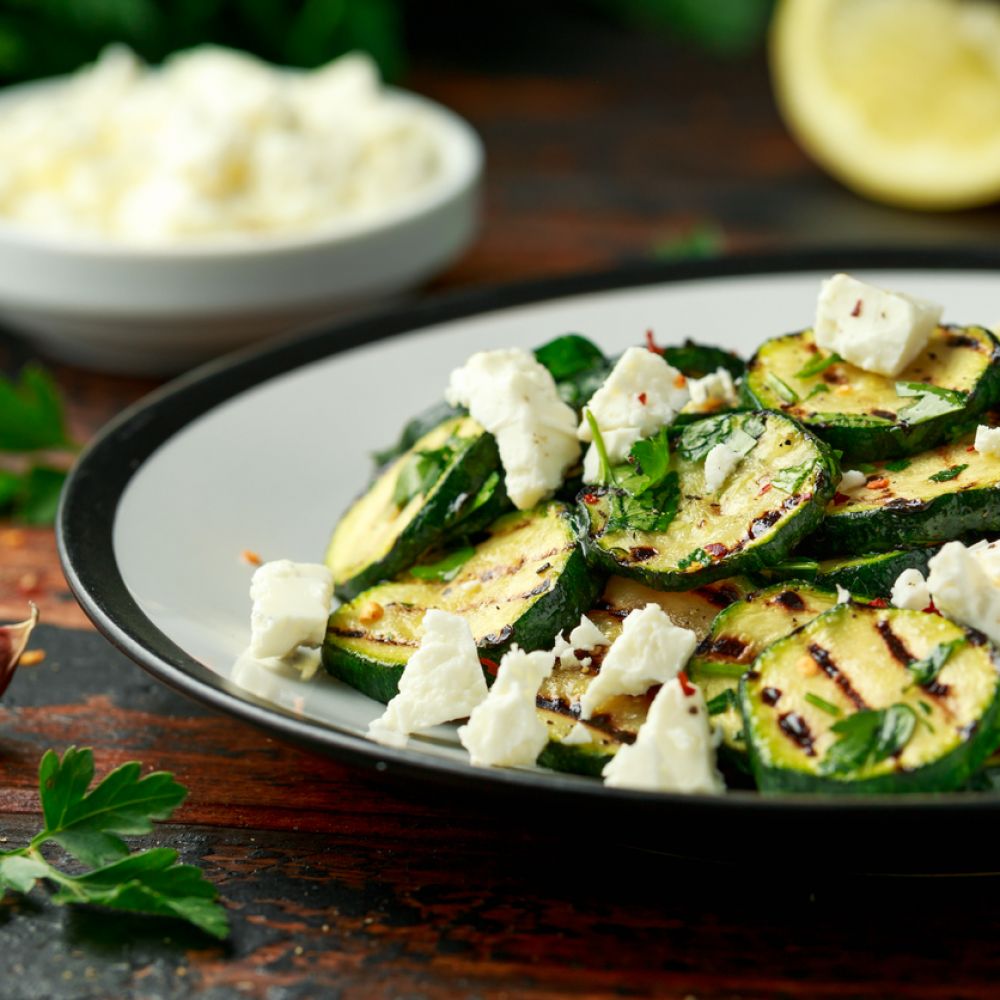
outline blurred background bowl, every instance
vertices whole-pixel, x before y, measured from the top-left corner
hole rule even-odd
[[[62,238],[0,223],[0,324],[25,335],[47,354],[69,363],[115,373],[167,375],[261,338],[314,327],[364,304],[372,304],[420,284],[450,264],[471,242],[477,227],[483,155],[480,139],[465,121],[433,101],[393,88],[386,97],[421,113],[440,148],[440,170],[425,186],[371,215],[343,219],[305,234],[222,240],[152,248],[112,243],[101,239]],[[6,104],[54,83],[50,81],[7,88],[2,98]]]

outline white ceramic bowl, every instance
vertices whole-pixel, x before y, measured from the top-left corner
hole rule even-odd
[[[135,247],[96,239],[62,238],[0,223],[0,324],[25,335],[49,355],[75,364],[118,373],[169,374],[264,337],[311,327],[365,304],[381,300],[429,278],[452,262],[473,238],[476,229],[483,154],[479,138],[464,120],[432,101],[407,92],[390,90],[387,98],[416,108],[437,136],[441,158],[440,173],[424,187],[375,216],[346,218],[306,234],[225,240],[160,248]],[[2,102],[13,100],[46,83],[6,89]]]

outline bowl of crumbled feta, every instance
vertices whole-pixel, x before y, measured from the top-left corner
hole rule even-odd
[[[288,71],[232,50],[206,46],[176,54],[156,69],[145,66],[127,49],[115,46],[74,76],[13,87],[0,94],[0,322],[34,339],[52,356],[110,371],[173,372],[259,338],[310,326],[414,285],[444,268],[467,246],[475,233],[483,150],[465,121],[428,99],[382,85],[372,60],[354,53],[313,71]]]

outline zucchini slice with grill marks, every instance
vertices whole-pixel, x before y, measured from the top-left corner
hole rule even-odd
[[[356,500],[335,527],[326,555],[326,562],[333,573],[336,593],[344,600],[412,565],[424,552],[458,532],[478,530],[487,516],[492,521],[508,504],[499,471],[499,456],[494,438],[470,417],[459,416],[448,419],[422,437],[407,451],[383,470],[363,496]]]
[[[768,340],[751,359],[742,388],[749,404],[776,409],[795,417],[837,449],[865,461],[914,454],[953,437],[956,428],[967,426],[1000,398],[1000,344],[991,332],[981,327],[941,326],[933,333],[925,350],[895,379],[871,373],[842,361],[824,365],[832,356],[823,354],[816,346],[811,329]],[[896,386],[909,386],[903,396]]]
[[[763,792],[887,793],[947,791],[962,788],[997,744],[997,720],[1000,709],[1000,653],[984,636],[935,614],[841,603],[762,652],[740,683],[740,698],[753,773]]]
[[[847,495],[837,493],[827,508],[827,515],[808,547],[821,555],[881,551],[932,544],[955,539],[968,532],[991,532],[1000,530],[1000,461],[974,450],[972,434],[957,441],[897,462],[880,463],[868,477],[868,483]]]
[[[705,583],[780,562],[800,540],[815,529],[839,477],[836,463],[828,449],[795,421],[780,413],[761,411],[719,415],[690,423],[675,434],[671,471],[656,492],[652,508],[619,486],[587,487],[578,498],[584,544],[589,560],[613,573],[638,579],[661,590],[690,590]],[[714,446],[724,442],[735,444],[745,455],[718,490],[709,492],[705,479],[705,457]]]
[[[843,587],[853,594],[872,598],[887,597],[900,573],[909,568],[915,568],[926,575],[929,559],[937,552],[937,547],[910,549],[818,560],[794,556],[775,566],[761,571],[760,575],[766,579],[791,580],[801,579],[826,588]]]
[[[739,680],[766,647],[835,605],[837,600],[835,591],[822,589],[800,582],[787,582],[771,586],[734,603],[717,616],[708,635],[701,643],[687,669],[689,677],[702,688],[712,721],[721,731],[725,748],[741,760],[746,754],[743,719],[739,709],[738,690]]]
[[[560,663],[540,688],[537,699],[539,715],[549,728],[549,741],[537,763],[552,769],[583,774],[599,775],[604,766],[622,745],[633,742],[651,703],[651,695],[621,696],[612,700],[584,726],[590,737],[590,742],[566,743],[566,738],[577,721],[574,709],[603,661],[608,647],[600,647],[586,655],[592,661],[584,667],[578,665],[564,666]],[[693,629],[700,641],[707,635],[713,621],[720,612],[748,593],[753,585],[745,577],[718,581],[689,592],[669,592],[655,591],[633,580],[612,576],[592,610],[586,614],[611,643],[621,634],[623,620],[633,610],[656,602],[677,626]]]
[[[420,628],[426,609],[435,608],[462,615],[468,622],[483,656],[495,660],[514,643],[527,650],[550,647],[556,634],[577,624],[582,613],[591,606],[601,582],[587,567],[574,537],[569,508],[555,501],[524,512],[513,512],[500,518],[451,580],[419,580],[407,572],[394,580],[371,588],[336,610],[329,620],[322,656],[327,671],[383,703],[394,697],[405,663],[419,643]]]

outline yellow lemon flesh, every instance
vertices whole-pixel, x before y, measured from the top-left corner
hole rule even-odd
[[[777,101],[788,125],[809,154],[845,184],[876,200],[922,209],[958,209],[1000,199],[1000,5],[990,0],[780,0],[772,26],[770,57]]]

